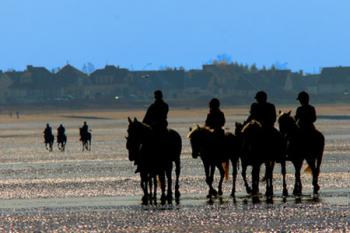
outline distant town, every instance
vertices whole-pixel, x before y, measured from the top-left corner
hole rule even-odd
[[[235,63],[217,62],[211,64],[203,65],[201,69],[166,68],[161,70],[148,71],[150,70],[133,71],[113,65],[107,65],[103,68],[94,70],[90,72],[84,72],[69,64],[50,72],[47,68],[28,65],[24,71],[0,71],[0,104],[13,106],[18,105],[66,105],[75,106],[79,105],[112,106],[130,107],[143,105],[150,102],[153,95],[154,90],[159,89],[163,91],[168,102],[180,106],[196,106],[200,104],[205,104],[214,96],[220,98],[224,104],[229,105],[245,104],[253,101],[254,94],[259,90],[265,90],[269,95],[269,99],[277,103],[296,103],[295,97],[299,91],[304,90],[310,93],[313,102],[322,103],[345,103],[350,102],[350,67],[330,67],[322,68],[320,74],[305,74],[301,71],[297,73],[287,69],[278,69],[273,66],[269,68],[258,68],[254,65],[250,66]]]

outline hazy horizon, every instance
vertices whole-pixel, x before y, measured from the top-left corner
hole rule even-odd
[[[14,0],[2,0],[0,4],[0,25],[2,32],[0,47],[0,69],[5,70],[10,69],[23,70],[27,65],[44,66],[50,69],[70,63],[80,69],[86,63],[91,62],[98,68],[110,63],[133,70],[148,69],[158,69],[162,67],[171,67],[198,68],[223,54],[240,63],[250,65],[255,63],[258,67],[276,65],[295,70],[303,70],[309,73],[319,72],[320,67],[350,65],[350,47],[346,45],[350,38],[350,33],[346,28],[350,20],[350,16],[347,12],[350,2],[342,0],[336,2],[328,0],[322,1],[311,0],[306,2],[299,0],[288,0],[284,1],[272,0],[263,1],[249,0],[244,2],[224,0],[219,1],[199,0],[189,2],[184,0],[170,1],[152,0],[148,1],[134,0],[123,2],[108,0],[99,1],[85,0],[36,1]]]

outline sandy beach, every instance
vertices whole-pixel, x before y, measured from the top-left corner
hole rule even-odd
[[[231,178],[224,183],[224,196],[209,203],[205,196],[207,189],[204,179],[204,171],[200,159],[192,159],[187,133],[190,126],[203,123],[207,113],[207,108],[187,109],[171,109],[169,113],[169,126],[179,132],[183,141],[181,177],[180,181],[182,196],[179,205],[155,206],[144,207],[140,203],[142,193],[139,184],[139,177],[134,172],[133,164],[128,161],[125,140],[128,116],[142,119],[145,109],[81,110],[77,111],[59,110],[40,111],[22,110],[18,120],[14,114],[11,118],[6,109],[1,110],[0,119],[0,230],[7,232],[31,232],[35,231],[72,232],[210,232],[297,231],[345,232],[350,230],[350,191],[350,107],[343,105],[322,105],[317,107],[319,118],[316,125],[326,136],[326,145],[320,178],[321,190],[319,200],[311,199],[311,178],[308,174],[302,173],[304,195],[300,201],[291,196],[284,200],[281,195],[281,179],[279,166],[275,167],[274,183],[275,189],[274,204],[267,204],[263,196],[260,203],[254,204],[246,193],[240,175],[237,182],[237,198],[234,200],[229,197],[231,186]],[[51,153],[44,149],[42,133],[46,123],[50,123],[54,131],[61,122],[66,126],[68,139],[67,149],[64,153],[58,151],[56,145]],[[222,108],[226,115],[228,130],[233,130],[235,121],[242,121],[246,118],[249,106]],[[86,120],[92,130],[93,142],[91,152],[82,152],[77,129]],[[288,187],[290,194],[294,181],[293,167],[288,163]],[[294,110],[295,106],[277,106],[277,109]]]

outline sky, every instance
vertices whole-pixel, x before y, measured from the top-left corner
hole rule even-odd
[[[23,70],[29,64],[46,67],[50,69],[63,66],[68,63],[80,68],[86,63],[91,62],[98,68],[111,64],[118,65],[132,70],[155,69],[170,67],[198,68],[223,54],[237,62],[250,65],[255,63],[259,67],[277,64],[296,71],[303,70],[310,73],[319,72],[320,68],[330,66],[350,66],[350,0],[344,0],[187,0],[19,0],[0,0],[0,69],[5,70],[10,69]]]

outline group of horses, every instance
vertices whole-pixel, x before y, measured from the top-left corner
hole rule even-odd
[[[82,142],[82,151],[88,150],[86,151],[91,151],[91,144],[92,136],[91,132],[85,132],[81,129],[83,128],[79,128],[80,141]],[[58,133],[57,136],[57,144],[59,151],[64,152],[65,150],[66,145],[67,141],[67,137],[65,133],[61,134]],[[52,133],[48,134],[45,134],[44,132],[44,141],[46,149],[51,152],[53,151],[54,138],[55,138],[53,134]]]
[[[286,162],[291,160],[295,170],[295,180],[293,195],[298,196],[302,194],[301,170],[304,159],[311,169],[312,175],[313,195],[317,196],[320,188],[318,182],[325,141],[324,136],[316,128],[306,131],[299,128],[290,112],[280,112],[278,119],[279,130],[266,129],[258,122],[253,120],[245,124],[236,123],[235,133],[226,132],[219,144],[215,139],[216,135],[210,128],[198,126],[190,130],[188,135],[191,145],[193,158],[200,157],[204,166],[206,181],[209,189],[207,198],[223,194],[222,187],[226,168],[225,164],[232,163],[232,187],[231,196],[235,198],[235,189],[239,163],[241,161],[241,172],[247,193],[255,197],[259,196],[260,166],[265,165],[266,198],[272,200],[273,192],[273,171],[275,163],[280,163],[283,182],[282,194],[285,198],[288,194],[286,179]],[[179,186],[180,164],[180,157],[182,144],[180,135],[176,131],[169,129],[167,134],[159,134],[152,131],[151,127],[137,120],[128,118],[129,124],[127,131],[128,135],[126,145],[129,155],[129,160],[135,162],[141,178],[141,187],[144,193],[142,200],[143,205],[156,203],[157,183],[156,177],[159,176],[161,191],[161,204],[172,203],[172,176],[173,163],[175,163],[176,180],[175,185],[175,199],[178,203],[180,196]],[[215,168],[219,168],[220,176],[217,191],[213,186]],[[251,185],[247,182],[246,171],[248,166],[252,166],[252,180]]]

